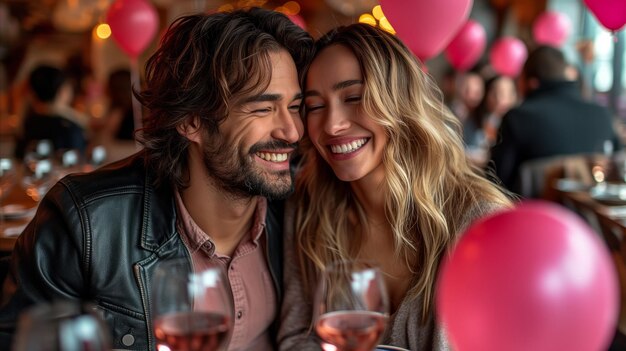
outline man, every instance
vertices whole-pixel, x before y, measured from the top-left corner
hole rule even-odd
[[[4,282],[0,324],[3,331],[11,333],[18,315],[26,306],[58,299],[80,299],[94,302],[113,333],[113,349],[155,350],[155,340],[152,327],[150,283],[158,263],[167,259],[188,257],[196,270],[214,261],[225,266],[231,284],[234,309],[234,326],[228,348],[232,350],[264,350],[273,348],[275,320],[281,297],[281,245],[282,223],[280,202],[267,201],[286,197],[293,189],[289,161],[303,132],[303,125],[299,115],[302,96],[297,73],[307,62],[313,39],[282,14],[256,8],[225,13],[180,17],[169,29],[156,53],[148,60],[146,68],[146,89],[138,95],[142,104],[150,110],[141,138],[145,150],[136,155],[89,174],[69,176],[58,183],[41,202],[37,214],[17,242],[8,275]]]
[[[496,174],[506,188],[518,192],[520,165],[526,161],[554,156],[587,153],[602,152],[606,141],[610,141],[615,148],[619,143],[617,135],[613,127],[611,114],[606,108],[582,98],[578,84],[567,78],[567,63],[562,52],[554,47],[542,46],[531,52],[525,64],[520,80],[525,99],[520,106],[514,108],[503,117],[496,142],[491,151]]]

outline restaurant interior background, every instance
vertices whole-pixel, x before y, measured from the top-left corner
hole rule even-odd
[[[81,99],[75,107],[91,120],[104,119],[108,99],[105,85],[109,74],[121,68],[136,70],[141,78],[146,60],[155,51],[160,37],[173,20],[184,14],[251,6],[259,6],[284,12],[299,20],[315,38],[336,26],[361,21],[392,30],[376,0],[236,0],[229,1],[211,0],[147,0],[156,10],[159,21],[157,33],[135,62],[115,41],[106,22],[106,14],[114,0],[0,0],[0,160],[13,157],[15,141],[27,103],[27,78],[32,69],[42,62],[67,68],[79,79]],[[569,34],[561,47],[569,61],[577,68],[584,96],[606,106],[614,113],[616,126],[622,137],[622,146],[626,143],[626,29],[612,33],[602,26],[581,0],[474,0],[469,18],[484,26],[487,43],[479,61],[489,66],[492,44],[504,37],[511,36],[521,40],[530,51],[535,45],[532,28],[537,18],[550,9],[567,16],[571,25]],[[611,250],[618,246],[615,262],[620,271],[621,307],[618,329],[626,343],[626,208],[626,198],[619,207],[625,212],[604,213],[608,206],[589,207],[589,194],[580,200],[577,192],[564,192],[579,213],[591,213],[592,220],[602,228],[607,227],[611,237],[620,238],[620,243],[611,243]],[[28,193],[32,184],[25,188],[29,203],[26,214],[4,224],[0,221],[0,232],[0,256],[10,254],[16,239],[33,215],[38,202],[45,190]],[[450,72],[456,73],[445,54],[439,53],[425,62],[428,73],[444,88]],[[136,151],[139,145],[132,141],[106,145],[107,161],[113,161]],[[18,190],[10,194],[25,195]],[[50,183],[41,183],[45,189]],[[0,206],[3,200],[0,191]],[[91,149],[93,158],[95,147]]]
[[[103,86],[110,71],[130,66],[129,58],[117,45],[104,26],[107,12],[113,0],[0,0],[0,156],[11,155],[14,133],[19,123],[27,74],[37,63],[45,62],[63,65],[70,60],[72,68],[81,78],[85,97],[82,109],[92,118],[99,118],[103,113],[106,104]],[[487,46],[482,55],[482,61],[488,63],[490,44],[503,36],[515,36],[532,47],[532,23],[542,12],[553,10],[565,14],[571,21],[571,32],[562,47],[570,61],[575,64],[581,74],[586,95],[610,107],[620,122],[626,119],[626,98],[624,94],[626,84],[624,31],[613,34],[603,28],[586,8],[582,0],[474,0],[470,18],[482,24],[487,34]],[[174,19],[185,13],[251,6],[262,6],[298,16],[312,35],[317,37],[334,26],[364,20],[384,26],[385,19],[372,9],[379,3],[375,0],[247,0],[231,1],[209,0],[149,0],[158,12],[159,30],[148,47],[138,58],[138,67],[140,74],[146,59],[153,53],[160,35]],[[451,67],[442,53],[426,61],[430,74],[440,83]]]

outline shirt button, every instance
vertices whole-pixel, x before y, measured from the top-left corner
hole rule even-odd
[[[122,341],[123,345],[127,346],[131,346],[133,345],[135,340],[134,336],[130,334],[127,334],[122,337]]]
[[[243,314],[243,313],[241,310],[237,312],[237,319],[241,319]]]

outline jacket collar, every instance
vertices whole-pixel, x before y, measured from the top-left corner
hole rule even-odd
[[[143,206],[142,217],[141,247],[150,251],[155,251],[170,239],[172,236],[177,235],[175,226],[176,216],[173,190],[171,186],[165,185],[155,186],[155,178],[150,167],[146,165],[144,157],[138,157],[138,160],[145,169]]]
[[[559,81],[542,81],[537,89],[533,90],[528,95],[528,99],[536,96],[542,96],[547,93],[564,95],[581,96],[580,88],[578,83],[571,81],[561,80]]]

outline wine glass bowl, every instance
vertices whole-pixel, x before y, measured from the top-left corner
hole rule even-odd
[[[0,158],[0,200],[4,199],[14,184],[15,183],[16,173],[15,165],[12,159],[8,158]]]
[[[385,329],[389,310],[388,298],[383,278],[380,271],[369,262],[361,261],[335,262],[328,266],[321,276],[316,295],[315,312],[315,329],[324,350],[351,351],[369,351],[374,349],[378,343]]]
[[[232,305],[229,286],[222,268],[216,265],[195,272],[190,261],[185,259],[162,261],[157,268],[152,286],[153,300],[153,314],[154,332],[157,342],[157,350],[186,351],[210,351],[219,350],[226,345],[232,326]]]
[[[13,351],[111,351],[110,333],[105,323],[101,318],[92,304],[75,301],[58,301],[53,303],[37,305],[22,313],[19,318]]]

